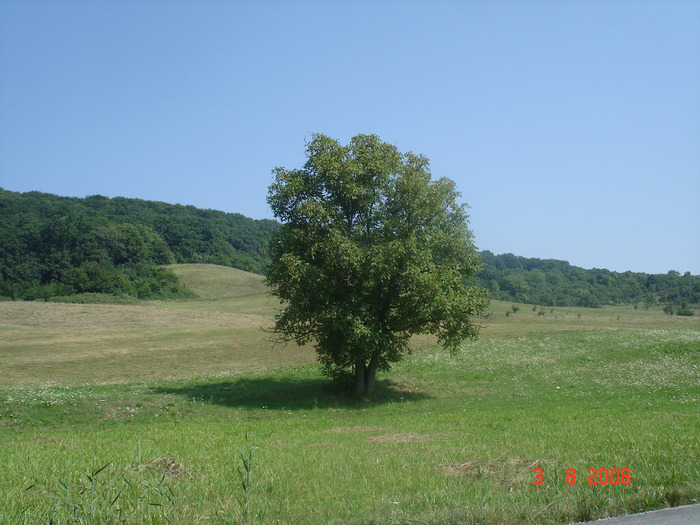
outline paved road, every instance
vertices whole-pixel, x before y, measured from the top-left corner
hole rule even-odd
[[[700,504],[689,505],[665,509],[643,513],[599,520],[590,522],[585,522],[586,524],[607,525],[700,525]],[[573,525],[584,525],[583,521],[581,523]]]

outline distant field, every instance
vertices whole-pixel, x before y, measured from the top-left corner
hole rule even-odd
[[[200,300],[209,301],[216,301],[226,299],[236,299],[244,297],[266,295],[267,291],[265,287],[261,276],[232,268],[208,264],[185,264],[168,266],[178,277],[183,284],[198,295]]]
[[[265,329],[271,326],[270,319],[279,303],[267,294],[260,276],[238,270],[210,265],[183,265],[172,267],[187,286],[201,297],[197,300],[150,302],[133,305],[74,304],[31,302],[0,302],[0,332],[3,336],[0,346],[1,385],[60,385],[109,384],[243,372],[297,364],[312,363],[315,358],[312,350],[290,346],[281,352],[273,348]]]
[[[121,305],[0,302],[0,523],[68,523],[242,523],[241,451],[248,454],[255,443],[248,523],[411,523],[558,524],[699,501],[700,487],[700,319],[670,317],[657,310],[612,307],[600,309],[538,308],[494,302],[479,341],[467,343],[459,355],[449,356],[428,337],[414,340],[414,353],[389,373],[381,375],[376,395],[362,401],[350,398],[320,375],[312,348],[274,347],[265,332],[279,303],[267,294],[259,276],[211,265],[185,265],[172,268],[199,298],[186,301]],[[588,485],[590,469],[630,469],[630,483]],[[567,469],[576,469],[576,483],[567,483]],[[542,469],[543,484],[535,485],[535,469]]]

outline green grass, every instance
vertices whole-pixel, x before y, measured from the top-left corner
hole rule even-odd
[[[0,523],[48,523],[52,516],[62,523],[143,523],[242,523],[244,504],[248,504],[247,523],[407,523],[560,524],[693,502],[700,497],[700,323],[631,308],[559,309],[541,316],[525,305],[506,318],[511,303],[493,303],[481,340],[467,344],[452,357],[425,338],[415,341],[413,354],[380,378],[376,395],[357,401],[321,376],[310,349],[273,348],[262,331],[276,305],[252,284],[256,276],[229,273],[227,288],[220,293],[204,268],[182,268],[191,272],[190,288],[207,299],[120,306],[47,305],[14,317],[6,303],[0,306]],[[630,468],[630,485],[587,485],[589,468]],[[253,452],[254,468],[246,480],[243,459]],[[577,469],[577,484],[566,484],[567,469]],[[535,486],[534,468],[542,468],[544,484]]]
[[[208,264],[184,264],[169,266],[184,286],[196,294],[200,300],[209,301],[217,301],[225,299],[237,299],[242,297],[263,296],[267,293],[262,276],[232,268]]]

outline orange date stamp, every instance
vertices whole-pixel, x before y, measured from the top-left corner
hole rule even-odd
[[[588,485],[629,485],[631,482],[631,470],[628,468],[590,468],[588,471]],[[566,484],[573,485],[577,483],[577,473],[575,468],[568,468],[566,471]],[[544,482],[544,471],[540,468],[534,468],[533,472],[535,476],[534,485],[542,485]]]

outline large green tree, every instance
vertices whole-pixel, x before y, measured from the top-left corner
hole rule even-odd
[[[466,206],[456,203],[460,196],[453,182],[445,178],[432,181],[426,157],[404,152],[372,135],[357,135],[346,147],[319,133],[307,144],[307,160],[302,169],[274,169],[275,181],[269,188],[268,202],[282,226],[271,245],[272,260],[265,279],[273,294],[282,299],[285,308],[275,319],[275,330],[282,340],[314,344],[326,374],[335,377],[353,374],[355,395],[362,395],[374,390],[376,370],[388,370],[406,351],[412,334],[434,333],[447,348],[454,350],[463,340],[477,336],[478,328],[473,319],[484,312],[487,304],[486,291],[468,284],[481,267],[467,222]]]

